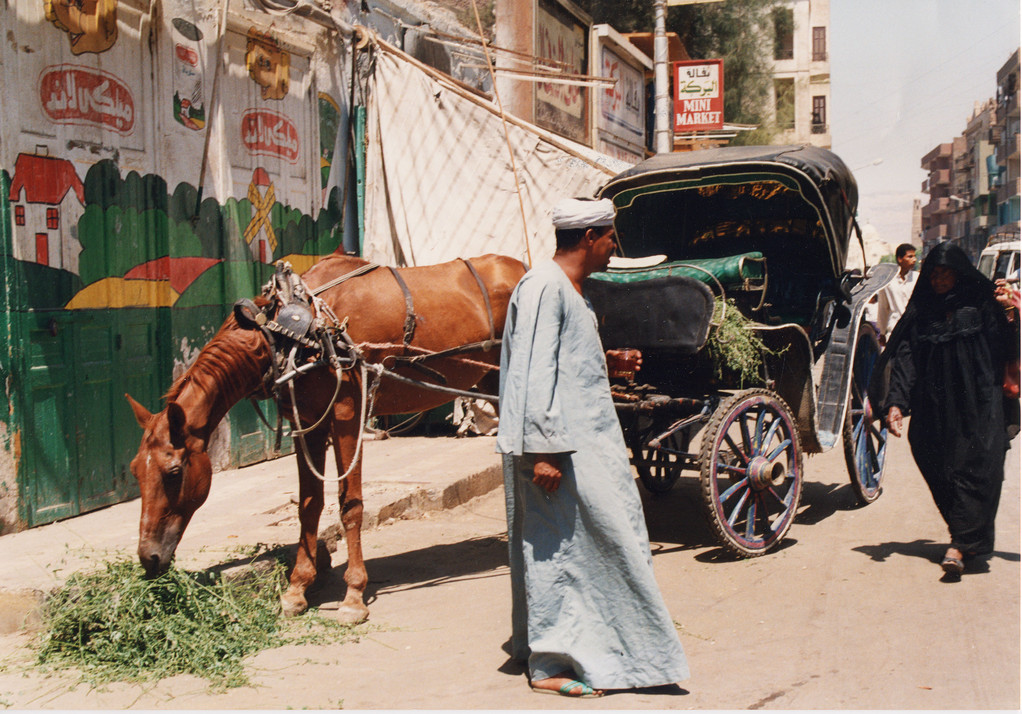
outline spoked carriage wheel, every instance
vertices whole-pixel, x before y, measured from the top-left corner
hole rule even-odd
[[[875,412],[876,406],[871,404],[867,394],[867,388],[880,352],[878,340],[872,327],[865,323],[860,326],[854,358],[843,436],[845,459],[851,482],[857,498],[864,505],[871,503],[880,496],[885,461],[888,432],[882,415]]]
[[[802,451],[791,411],[778,396],[765,389],[750,389],[738,393],[721,402],[704,431],[702,443],[700,479],[709,521],[725,549],[740,556],[762,556],[782,540],[792,522],[800,500],[803,481]]]
[[[680,476],[682,470],[681,457],[662,449],[652,449],[647,446],[648,441],[658,432],[651,431],[632,440],[631,447],[637,472],[644,487],[653,494],[661,494],[669,492]],[[675,451],[685,451],[688,447],[687,439],[679,433],[675,433],[665,439],[662,445]]]

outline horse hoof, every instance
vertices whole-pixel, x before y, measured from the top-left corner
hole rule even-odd
[[[304,596],[296,596],[285,593],[281,598],[282,613],[287,617],[291,617],[300,615],[307,610],[308,604]]]
[[[338,608],[334,617],[339,623],[353,625],[362,623],[368,619],[369,611],[365,606],[343,605]]]

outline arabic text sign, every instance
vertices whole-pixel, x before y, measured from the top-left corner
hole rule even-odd
[[[607,46],[601,47],[602,69],[599,76],[617,79],[615,84],[604,89],[600,94],[601,100],[600,104],[602,117],[613,130],[623,131],[628,137],[642,142],[644,127],[643,107],[644,93],[643,76],[641,71],[629,65]]]
[[[723,128],[724,98],[722,60],[697,60],[697,61],[674,62],[674,87],[675,91],[674,114],[674,132],[718,130]]]
[[[135,109],[131,92],[121,80],[109,73],[81,66],[67,64],[47,67],[39,76],[39,97],[43,111],[48,118],[57,123],[90,125],[113,130],[121,134],[130,134],[133,130]]]
[[[537,55],[542,58],[555,60],[567,64],[571,72],[582,74],[586,71],[585,40],[585,31],[579,24],[566,25],[540,7],[537,19]],[[582,118],[584,98],[580,87],[576,85],[546,82],[537,84],[536,91],[537,99],[574,118]]]
[[[299,156],[299,136],[295,124],[287,117],[276,112],[260,109],[248,109],[243,115],[241,121],[241,136],[243,144],[251,154],[277,156],[293,164],[297,163]]]

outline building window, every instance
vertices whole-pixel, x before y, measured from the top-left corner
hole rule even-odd
[[[49,230],[59,230],[59,209],[52,207],[46,208],[46,225]]]
[[[778,129],[785,131],[795,130],[795,84],[793,78],[774,79],[775,105],[775,116]]]
[[[49,265],[49,241],[47,233],[37,233],[35,237],[36,239],[36,262],[43,265]]]
[[[826,27],[812,27],[812,61],[827,61],[826,36]]]
[[[811,131],[815,134],[823,134],[827,133],[826,102],[826,96],[814,96],[812,99],[812,110]]]
[[[22,226],[26,225],[26,221],[25,206],[21,205],[15,205],[15,224],[18,226]]]
[[[774,60],[789,60],[794,58],[794,11],[789,8],[775,8],[773,12],[774,34]]]

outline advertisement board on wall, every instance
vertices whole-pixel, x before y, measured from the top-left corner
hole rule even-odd
[[[643,72],[606,44],[599,46],[600,61],[598,75],[616,80],[614,85],[600,90],[598,96],[600,114],[598,124],[600,138],[608,141],[628,150],[627,160],[641,160],[645,140],[645,130],[643,104],[645,94]]]
[[[674,133],[698,131],[719,130],[723,128],[724,101],[723,70],[722,60],[708,60],[683,61],[673,63],[674,87]]]
[[[563,66],[565,72],[577,75],[586,75],[589,62],[587,43],[588,34],[586,25],[558,4],[545,0],[540,0],[536,17],[535,55],[541,58],[552,60]],[[541,82],[536,84],[535,97],[535,118],[537,124],[581,143],[589,144],[589,95],[589,88],[575,84],[552,82]]]

